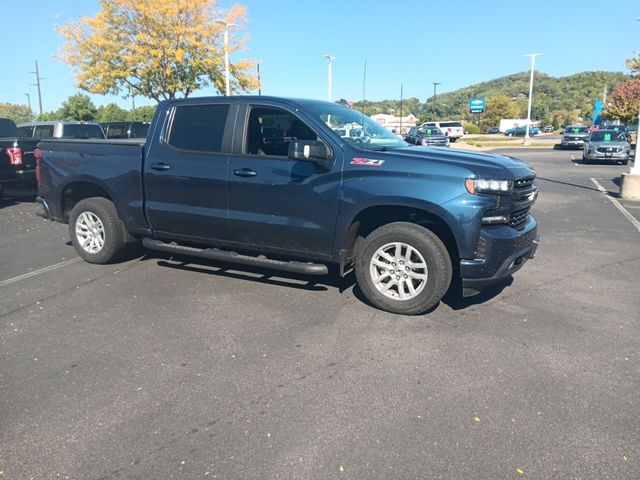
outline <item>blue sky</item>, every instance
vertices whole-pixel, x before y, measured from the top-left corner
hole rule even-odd
[[[248,8],[247,32],[250,37],[242,56],[261,61],[262,94],[325,99],[327,95],[327,62],[322,55],[330,54],[336,57],[333,66],[333,98],[362,100],[364,64],[367,60],[366,97],[370,101],[399,97],[402,83],[404,98],[416,97],[423,101],[433,94],[433,82],[443,82],[437,87],[440,93],[529,69],[530,59],[522,54],[542,51],[536,62],[536,70],[558,77],[591,70],[622,71],[629,73],[623,62],[640,49],[640,3],[636,0],[619,0],[611,4],[597,0],[525,1],[440,1],[394,2],[350,0],[324,0],[320,2],[297,0],[242,0],[238,2]],[[70,96],[78,92],[69,67],[54,58],[64,41],[53,25],[63,24],[81,15],[90,16],[99,9],[99,0],[32,0],[28,2],[6,2],[3,6],[3,25],[0,31],[3,64],[0,102],[26,104],[29,92],[33,109],[37,112],[37,92],[33,72],[38,61],[42,82],[43,107],[45,111],[55,110]],[[90,95],[97,106],[115,102],[126,108],[131,108],[131,101],[116,97]],[[136,98],[136,105],[153,104],[150,100]],[[227,8],[233,4],[222,0],[217,6]],[[211,90],[196,93],[202,95],[214,94]]]

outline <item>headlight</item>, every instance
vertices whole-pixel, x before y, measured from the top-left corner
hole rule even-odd
[[[474,195],[481,193],[502,193],[510,191],[513,185],[511,180],[480,179],[474,179],[470,178],[465,180],[465,186],[468,192]]]

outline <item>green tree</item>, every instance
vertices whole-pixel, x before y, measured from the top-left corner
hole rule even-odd
[[[130,121],[143,121],[150,122],[152,119],[156,109],[156,106],[142,106],[128,112],[126,119]]]
[[[90,121],[95,121],[97,114],[97,109],[89,97],[89,96],[79,93],[68,98],[67,101],[63,102],[60,112],[63,120]]]
[[[236,25],[229,30],[226,52],[231,53],[241,50],[248,36],[235,34],[244,27],[246,8],[236,5],[226,12],[216,5],[216,0],[140,0],[133,2],[129,0],[100,0],[101,10],[93,17],[79,19],[57,29],[68,40],[63,47],[60,59],[75,69],[78,86],[91,93],[137,95],[157,100],[188,96],[195,90],[212,85],[221,93],[225,91],[225,75],[223,35],[226,26],[215,19],[224,18],[224,22]],[[248,60],[238,60],[230,64],[230,80],[234,91],[247,91],[257,86],[257,79],[250,72],[256,63]]]
[[[98,107],[96,116],[95,121],[102,123],[106,122],[115,121],[124,121],[130,113],[127,110],[123,109],[114,103],[110,103],[106,105]]]
[[[21,123],[25,123],[31,121],[32,116],[32,112],[27,105],[14,104],[6,103],[0,103],[0,117],[12,119],[17,124]]]
[[[44,113],[38,115],[36,119],[38,121],[50,121],[63,120],[64,118],[62,111],[62,109],[59,109],[55,111],[43,112]]]
[[[633,123],[637,120],[640,107],[640,78],[632,78],[626,82],[616,86],[608,99],[607,105],[603,114],[604,118],[617,119],[624,123]]]
[[[574,123],[578,122],[580,113],[578,109],[572,110],[555,110],[549,113],[546,119],[545,123],[550,124],[556,129]]]
[[[480,117],[480,123],[482,128],[485,128],[499,125],[501,119],[520,118],[520,109],[516,103],[508,97],[504,95],[499,95],[497,96],[490,96],[485,98],[485,112]]]

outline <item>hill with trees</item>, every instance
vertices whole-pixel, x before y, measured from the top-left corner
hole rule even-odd
[[[421,121],[453,119],[461,119],[485,126],[497,125],[496,118],[526,118],[527,109],[530,72],[521,72],[459,89],[455,91],[438,94],[435,103],[433,96],[429,98],[423,103],[417,98],[402,99],[402,114],[406,116],[411,113]],[[532,119],[556,125],[560,125],[577,120],[589,121],[593,111],[594,101],[602,98],[605,87],[610,93],[617,85],[627,82],[631,77],[620,72],[585,72],[563,77],[553,77],[541,72],[535,73],[532,113]],[[374,102],[365,101],[364,110],[367,115],[382,113],[400,115],[400,100],[393,99]],[[475,117],[469,113],[469,100],[473,97],[486,97],[487,112]],[[362,109],[362,102],[355,102],[354,108]]]

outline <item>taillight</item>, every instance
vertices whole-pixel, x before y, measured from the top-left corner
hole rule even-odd
[[[40,169],[40,164],[42,157],[42,152],[41,150],[36,148],[33,153],[34,157],[36,161],[36,170],[35,168],[36,180],[37,184],[39,185],[41,180]]]
[[[10,165],[17,166],[22,164],[23,162],[22,149],[14,146],[15,147],[10,147],[6,149],[7,154],[9,157],[9,161]]]

